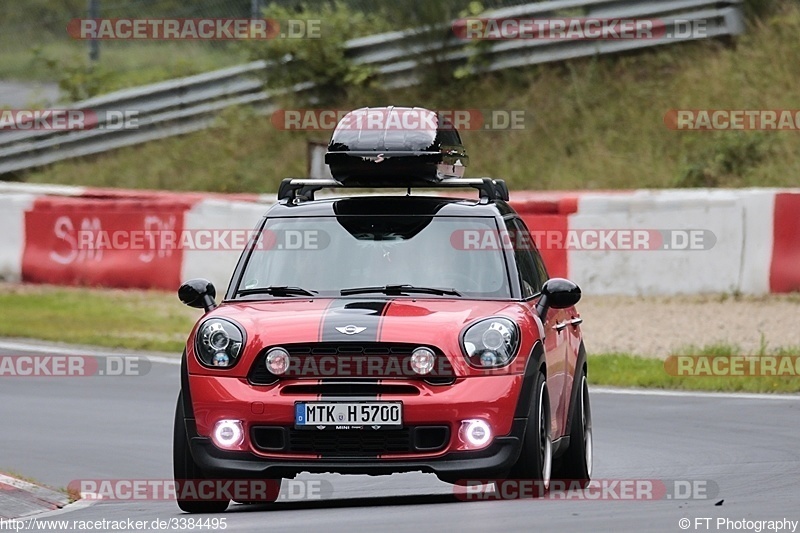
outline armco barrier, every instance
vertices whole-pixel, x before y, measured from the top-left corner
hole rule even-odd
[[[706,249],[591,250],[543,246],[542,253],[551,276],[566,276],[577,282],[586,293],[656,295],[737,292],[755,294],[800,291],[800,190],[766,189],[688,190],[581,192],[512,192],[512,203],[532,230],[562,234],[594,230],[656,230],[679,231],[702,230],[714,237]],[[207,276],[223,293],[240,252],[236,249],[82,250],[74,243],[77,230],[90,232],[180,230],[252,230],[275,196],[239,195],[234,196],[74,188],[17,190],[0,187],[0,217],[4,230],[0,235],[0,277],[7,280],[119,287],[147,287],[174,290],[182,279]]]

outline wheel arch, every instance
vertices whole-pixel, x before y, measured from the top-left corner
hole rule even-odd
[[[575,366],[575,372],[570,393],[570,403],[565,427],[570,429],[574,417],[576,408],[578,395],[580,392],[580,382],[575,378],[582,369],[588,380],[588,365],[586,353],[583,341],[582,339],[578,351],[578,355]]]

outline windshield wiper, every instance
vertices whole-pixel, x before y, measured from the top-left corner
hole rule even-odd
[[[339,293],[343,296],[372,293],[383,293],[389,295],[402,295],[406,293],[413,293],[455,296],[461,297],[460,293],[454,289],[450,289],[427,287],[418,287],[406,284],[404,285],[391,285],[342,289]]]
[[[283,296],[313,296],[317,294],[317,291],[311,291],[300,287],[282,286],[269,286],[267,287],[245,288],[237,291],[237,296],[244,296],[262,294],[267,294],[280,297]]]

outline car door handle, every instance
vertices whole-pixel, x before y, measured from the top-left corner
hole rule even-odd
[[[573,319],[566,321],[558,323],[552,327],[558,332],[563,331],[567,326],[572,325],[573,327],[577,327],[579,325],[583,322],[583,318],[573,318]]]

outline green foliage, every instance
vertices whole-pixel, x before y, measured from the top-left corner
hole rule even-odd
[[[36,78],[55,79],[62,93],[62,100],[71,102],[126,88],[194,74],[223,67],[231,63],[244,62],[240,52],[227,49],[215,50],[203,44],[187,47],[185,42],[150,42],[146,43],[114,43],[113,47],[101,48],[100,61],[89,62],[84,46],[74,48],[49,45],[36,46],[24,53],[30,54],[29,71],[36,71]]]
[[[247,41],[243,44],[251,60],[264,60],[277,66],[266,73],[266,87],[280,89],[310,82],[316,87],[304,96],[320,104],[331,103],[345,96],[350,88],[369,86],[375,78],[372,67],[355,64],[345,56],[345,42],[352,38],[386,31],[389,26],[384,19],[373,14],[351,10],[340,0],[310,8],[290,9],[277,4],[272,4],[263,10],[264,18],[280,20],[282,31],[287,20],[303,20],[312,36],[301,38],[276,38],[264,41]],[[312,35],[315,28],[319,30],[318,37]]]
[[[747,19],[760,19],[768,16],[774,13],[778,10],[780,3],[774,0],[744,0],[743,5]]]
[[[22,2],[7,0],[0,3],[0,19],[5,27],[4,33],[22,28],[29,32],[29,37],[41,38],[43,31],[54,35],[63,34],[67,23],[70,19],[85,16],[87,12],[87,0],[60,0],[55,2],[51,0],[26,0]]]
[[[469,56],[466,64],[458,66],[453,72],[453,77],[457,80],[465,78],[480,70],[487,64],[486,50],[492,45],[492,41],[478,40],[474,40],[467,43],[467,48],[469,52]],[[470,18],[477,17],[484,12],[484,7],[479,1],[472,1],[468,6],[461,14],[461,18]]]
[[[34,53],[34,60],[44,65],[50,72],[57,73],[59,77],[57,81],[64,100],[73,102],[89,98],[110,91],[111,81],[114,77],[114,72],[103,67],[78,58],[70,60],[64,60],[48,57],[42,53],[40,48],[35,48]]]
[[[428,0],[409,0],[408,9],[396,10],[395,18],[400,27],[416,29],[416,35],[407,45],[409,58],[413,57],[418,65],[414,74],[425,92],[458,92],[458,85],[454,81],[465,77],[476,71],[479,66],[483,65],[485,58],[480,54],[490,43],[486,41],[472,41],[466,44],[472,52],[469,60],[464,64],[454,63],[446,59],[454,40],[453,21],[463,18],[477,16],[485,11],[483,4],[476,0],[441,0],[433,2]],[[422,48],[427,52],[420,54],[414,50]]]
[[[706,152],[693,161],[686,164],[676,184],[679,187],[714,187],[742,178],[746,178],[749,172],[756,168],[768,158],[771,154],[769,139],[766,135],[752,132],[737,132],[721,134],[718,141],[711,145]]]

